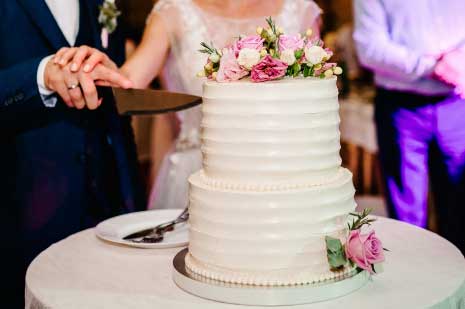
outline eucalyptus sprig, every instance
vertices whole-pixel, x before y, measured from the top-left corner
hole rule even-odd
[[[372,208],[366,208],[368,209],[364,209],[361,213],[350,213],[350,216],[356,217],[356,219],[354,218],[351,223],[348,223],[349,231],[361,229],[364,225],[372,225],[370,224],[377,220],[369,217],[368,219],[368,215],[372,212]]]
[[[207,54],[211,55],[216,53],[217,54],[219,55],[219,51],[214,47],[212,41],[209,46],[209,44],[205,42],[201,42],[200,45],[204,48],[199,49],[198,51],[201,53]]]
[[[273,33],[277,36],[279,35],[279,32],[278,31],[275,23],[271,16],[267,18],[266,21]]]

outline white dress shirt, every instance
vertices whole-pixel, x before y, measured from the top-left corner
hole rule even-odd
[[[436,57],[442,53],[455,48],[465,48],[465,0],[354,0],[355,24],[354,38],[357,45],[360,62],[374,72],[377,85],[387,89],[414,92],[427,95],[447,94],[454,90],[449,86],[432,78],[431,75],[437,62]]]
[[[45,0],[46,3],[50,10],[63,34],[70,46],[74,46],[79,30],[79,0]],[[56,98],[50,98],[50,95],[54,92],[46,88],[44,80],[44,75],[45,67],[47,63],[53,55],[43,58],[40,63],[37,72],[37,80],[39,91],[44,101],[44,104],[48,107],[54,107],[56,103]],[[36,0],[39,1],[45,1],[43,0]]]

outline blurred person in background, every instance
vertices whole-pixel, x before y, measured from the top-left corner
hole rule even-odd
[[[307,28],[312,28],[315,36],[319,35],[320,16],[321,10],[313,1],[302,0],[169,0],[159,0],[149,18],[141,43],[132,56],[124,65],[121,70],[134,84],[136,88],[146,88],[154,77],[160,76],[162,87],[171,91],[201,95],[203,79],[196,77],[196,73],[205,65],[205,56],[198,52],[201,41],[212,42],[217,47],[225,46],[241,34],[256,34],[256,26],[266,26],[265,19],[270,16],[288,33],[305,32]],[[149,208],[183,208],[187,206],[188,196],[188,177],[201,168],[200,133],[201,107],[197,107],[170,115],[160,116],[155,120],[152,161],[157,172],[149,203]],[[66,58],[72,58],[76,50],[65,50]]]
[[[375,119],[377,126],[380,157],[386,189],[386,198],[393,217],[421,227],[426,227],[427,219],[428,184],[430,179],[437,212],[439,233],[465,252],[465,102],[464,98],[465,90],[465,0],[371,0],[354,0],[355,30],[354,34],[360,62],[374,72],[377,89]]]

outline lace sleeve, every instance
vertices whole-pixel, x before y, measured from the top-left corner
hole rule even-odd
[[[164,13],[168,12],[176,7],[176,1],[174,0],[158,0],[155,4],[153,8],[152,13]]]
[[[301,8],[298,12],[302,12],[301,24],[301,28],[300,31],[303,32],[309,28],[311,28],[321,15],[323,12],[322,10],[314,1],[310,0],[305,0],[301,1]]]
[[[168,31],[174,32],[175,26],[175,21],[179,21],[178,14],[178,10],[176,4],[176,0],[158,0],[154,6],[151,12],[147,18],[147,23],[153,15],[156,14],[159,16],[165,25]]]

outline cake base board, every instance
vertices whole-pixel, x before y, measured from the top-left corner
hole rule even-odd
[[[362,271],[349,278],[336,280],[329,280],[323,283],[291,286],[255,286],[227,283],[206,278],[193,273],[189,271],[185,264],[185,259],[188,249],[181,250],[174,258],[173,263],[173,279],[177,286],[183,290],[193,295],[203,298],[224,303],[255,306],[280,306],[305,304],[325,301],[343,296],[355,291],[363,286],[368,282],[370,275],[367,271]]]

